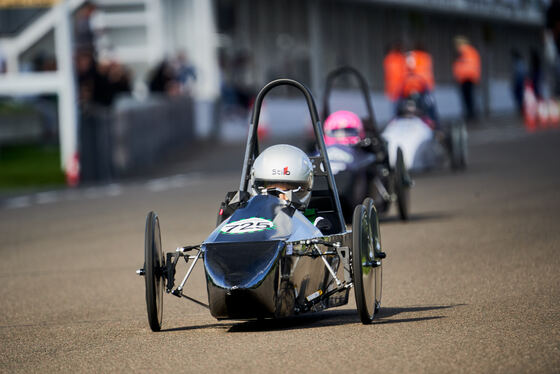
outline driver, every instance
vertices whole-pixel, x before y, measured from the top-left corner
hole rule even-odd
[[[287,144],[280,144],[269,147],[265,150],[256,158],[252,168],[251,176],[253,181],[252,186],[254,194],[273,194],[284,200],[291,201],[295,206],[301,210],[305,210],[310,200],[313,181],[313,166],[310,160],[306,154],[298,148]]]
[[[313,165],[310,159],[303,151],[296,147],[285,144],[278,144],[270,147],[263,151],[254,161],[251,173],[253,194],[270,194],[291,203],[297,208],[307,215],[307,207],[311,198],[311,194],[313,183]],[[328,220],[323,217],[317,217],[313,222],[316,227],[323,231],[328,229],[332,226]]]
[[[419,109],[424,120],[432,129],[436,130],[440,129],[439,119],[435,101],[433,94],[434,86],[431,57],[428,53],[420,49],[409,53],[406,60],[406,65],[407,73],[403,81],[401,97],[401,104],[397,106],[401,111],[411,106],[411,100],[415,109]]]
[[[341,110],[329,115],[324,124],[324,132],[325,144],[328,146],[335,144],[352,145],[359,143],[365,136],[365,132],[363,124],[360,118],[354,113],[349,111]]]

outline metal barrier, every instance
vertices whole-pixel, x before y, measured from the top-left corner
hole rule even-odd
[[[83,108],[80,118],[80,150],[81,180],[86,182],[91,181],[109,181],[134,174],[142,173],[142,169],[153,166],[162,161],[170,149],[184,146],[190,143],[194,138],[194,114],[192,98],[187,97],[165,98],[153,97],[146,101],[139,102],[128,98],[118,102],[114,109],[109,109],[91,106]]]

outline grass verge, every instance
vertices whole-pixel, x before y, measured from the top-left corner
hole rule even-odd
[[[10,145],[0,147],[0,189],[6,190],[10,189],[31,188],[58,187],[63,186],[65,182],[65,178],[60,166],[60,152],[58,146],[54,145]]]

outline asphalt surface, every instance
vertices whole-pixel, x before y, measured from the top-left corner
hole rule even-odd
[[[252,372],[381,373],[560,373],[560,130],[553,130],[527,135],[517,128],[473,132],[469,168],[465,173],[437,172],[417,177],[412,194],[412,216],[409,222],[399,222],[393,212],[381,224],[382,244],[389,257],[384,262],[382,309],[373,325],[360,324],[353,297],[345,307],[283,320],[258,322],[215,321],[206,309],[186,300],[164,294],[164,331],[154,334],[148,327],[144,294],[144,281],[134,273],[143,263],[144,225],[147,212],[154,209],[160,216],[164,249],[173,250],[176,246],[200,242],[213,229],[217,207],[225,192],[237,188],[240,168],[217,168],[211,173],[195,170],[176,176],[74,190],[48,192],[4,200],[0,208],[0,372],[209,372],[248,373]],[[197,268],[186,290],[188,294],[206,302],[205,281],[201,266]],[[210,154],[231,161],[227,154],[214,150]],[[178,279],[187,269],[179,267]]]

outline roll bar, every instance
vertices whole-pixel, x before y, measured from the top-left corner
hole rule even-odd
[[[262,103],[267,93],[273,88],[284,85],[294,87],[300,90],[305,97],[311,118],[322,164],[327,175],[328,186],[333,196],[338,213],[340,222],[344,223],[338,192],[332,172],[323,136],[323,130],[313,96],[308,88],[300,82],[290,79],[278,79],[270,82],[261,89],[256,98],[251,118],[242,172],[239,191],[243,192],[247,192],[252,164],[259,153],[258,144],[258,137],[257,133]]]
[[[323,122],[327,118],[330,113],[330,108],[329,99],[333,86],[334,80],[340,76],[347,74],[355,76],[357,80],[365,100],[368,114],[370,121],[365,121],[364,125],[366,130],[372,133],[374,136],[379,137],[379,133],[374,115],[368,83],[362,74],[356,69],[350,66],[342,66],[330,72],[327,77],[324,95],[323,98]]]

